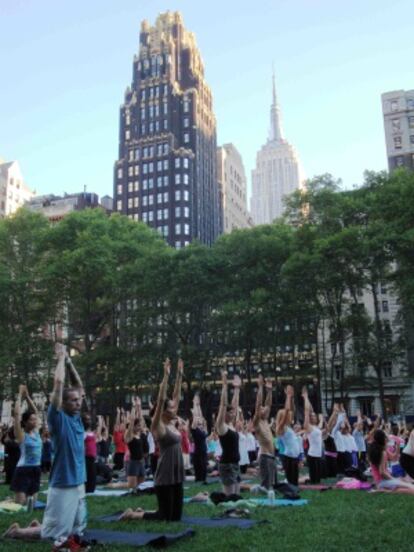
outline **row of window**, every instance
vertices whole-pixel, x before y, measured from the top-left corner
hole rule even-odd
[[[142,207],[150,206],[154,205],[155,199],[157,204],[167,203],[169,200],[169,195],[168,191],[163,193],[154,194],[144,195],[142,198]],[[175,201],[182,201],[188,202],[190,198],[189,190],[180,191],[182,190],[176,190],[174,195]],[[128,208],[138,207],[139,203],[139,197],[133,198],[128,198]],[[117,210],[122,212],[122,200],[117,200]],[[189,215],[184,214],[185,217]]]
[[[168,115],[168,105],[167,100],[164,100],[161,107],[160,103],[151,104],[147,108],[145,105],[141,106],[140,115],[141,113],[141,121],[144,121],[147,117],[150,119],[156,118],[162,115]]]
[[[403,144],[402,141],[402,137],[400,136],[395,136],[394,139],[394,149],[402,149]],[[410,144],[414,144],[414,135],[410,135],[409,140],[410,138]]]
[[[169,162],[169,159],[159,160],[155,162],[142,163],[142,174],[150,174],[154,172],[154,167],[158,171],[165,171],[169,169]],[[174,167],[188,169],[189,167],[189,159],[186,157],[182,158],[178,157],[174,161]],[[128,166],[128,176],[139,175],[139,164],[135,165]],[[121,179],[123,176],[123,169],[118,167],[117,174],[118,179]],[[183,175],[183,183],[188,184],[188,175]],[[175,183],[180,183],[181,175],[175,175],[179,177],[179,180],[176,179]]]
[[[390,107],[392,112],[394,112],[398,111],[399,107],[399,103],[397,99],[390,101]],[[414,100],[413,98],[409,98],[408,100],[407,98],[407,108],[410,109],[414,109]]]
[[[396,132],[401,131],[401,120],[400,118],[396,118],[391,120],[392,131]],[[408,126],[410,129],[414,129],[414,116],[410,116],[409,118],[408,116]]]
[[[141,148],[131,148],[128,153],[128,161],[135,161],[139,160],[142,155],[142,159],[149,158],[153,158],[155,153],[159,157],[163,156],[168,155],[170,149],[168,143],[159,143],[161,144],[147,146],[143,147],[141,152]]]

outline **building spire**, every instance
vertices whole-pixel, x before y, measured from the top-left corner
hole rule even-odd
[[[274,66],[273,65],[272,78],[272,83],[273,87],[272,96],[272,102],[270,116],[270,124],[269,141],[273,141],[280,142],[284,140],[281,121],[281,115],[278,102],[276,93],[275,76]]]

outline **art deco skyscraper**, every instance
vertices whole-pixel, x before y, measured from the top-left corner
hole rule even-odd
[[[256,155],[256,167],[252,172],[252,190],[251,207],[252,217],[255,224],[265,224],[270,223],[283,214],[284,209],[283,198],[302,186],[303,178],[299,158],[294,147],[286,141],[283,135],[280,110],[276,94],[275,79],[273,74],[273,95],[270,113],[270,130],[267,142]]]
[[[139,54],[134,57],[132,85],[125,91],[125,100],[120,112],[119,158],[115,165],[114,184],[115,210],[137,220],[142,220],[160,232],[173,247],[180,248],[196,239],[206,244],[212,244],[221,231],[220,207],[216,171],[216,122],[212,107],[212,95],[204,77],[204,66],[193,34],[185,29],[180,13],[167,12],[158,16],[154,26],[145,21],[141,25]]]

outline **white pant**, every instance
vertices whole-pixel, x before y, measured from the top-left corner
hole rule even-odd
[[[42,539],[51,539],[56,540],[61,537],[67,538],[72,534],[76,534],[81,535],[86,527],[87,515],[85,496],[85,488],[83,484],[78,486],[61,488],[53,487],[49,487],[46,507],[42,523],[41,535]]]

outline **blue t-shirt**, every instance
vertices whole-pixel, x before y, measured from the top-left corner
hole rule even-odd
[[[51,405],[48,410],[48,425],[51,436],[54,456],[49,483],[51,487],[68,487],[82,485],[85,481],[84,438],[84,428],[79,414],[71,416]]]
[[[291,458],[298,458],[300,454],[300,448],[298,440],[296,435],[292,428],[286,426],[285,432],[278,437],[283,444],[284,448],[284,455]]]
[[[20,457],[18,462],[17,467],[35,467],[40,466],[41,462],[41,456],[42,444],[40,436],[38,432],[34,431],[32,434],[24,433],[24,439],[22,443],[20,443]]]

